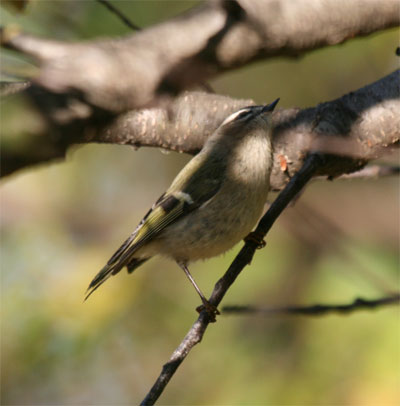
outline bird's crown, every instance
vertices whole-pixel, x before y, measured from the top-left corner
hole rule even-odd
[[[221,125],[222,126],[229,124],[238,123],[247,123],[259,115],[263,113],[271,113],[279,101],[279,98],[270,104],[266,105],[262,105],[248,106],[241,109],[233,113],[227,117]]]

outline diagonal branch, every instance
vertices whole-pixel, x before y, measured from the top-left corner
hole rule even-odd
[[[161,373],[153,386],[140,405],[153,405],[162,393],[177,369],[184,360],[193,347],[200,342],[211,320],[207,312],[203,311],[191,328],[179,346],[173,353],[169,360],[163,367]],[[324,158],[316,153],[308,157],[299,172],[295,174],[283,191],[277,197],[259,223],[255,231],[258,236],[265,236],[281,213],[290,202],[303,188],[324,162]],[[220,303],[230,287],[239,275],[245,266],[249,265],[257,248],[257,243],[248,239],[224,275],[216,284],[209,300],[211,304],[217,307]]]
[[[228,314],[262,314],[266,316],[297,315],[305,315],[316,316],[334,313],[345,314],[360,310],[370,310],[382,307],[383,306],[399,304],[400,302],[400,294],[396,294],[387,297],[371,300],[360,298],[355,299],[352,303],[346,304],[328,305],[318,304],[310,306],[294,306],[271,308],[261,308],[250,306],[223,306],[222,312]]]

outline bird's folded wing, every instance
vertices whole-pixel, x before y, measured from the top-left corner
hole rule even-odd
[[[173,223],[183,216],[198,208],[215,196],[221,186],[223,177],[220,173],[224,170],[218,162],[210,159],[205,163],[201,156],[196,156],[186,167],[186,171],[180,173],[167,191],[155,203],[139,224],[135,231],[130,237],[113,256],[108,263],[110,265],[116,261],[123,267],[134,257],[134,252],[157,235],[169,225]],[[198,169],[202,166],[201,170]]]
[[[119,272],[123,267],[128,265],[135,257],[135,253],[145,244],[155,237],[169,225],[173,223],[183,216],[198,208],[207,202],[217,194],[222,182],[222,178],[213,165],[208,165],[201,173],[201,177],[199,180],[199,173],[193,165],[186,174],[186,181],[182,182],[174,182],[169,190],[160,197],[144,217],[135,230],[131,235],[114,254],[105,266],[95,277],[90,284],[88,290],[87,298],[102,284],[111,276]],[[179,176],[175,180],[179,180]]]

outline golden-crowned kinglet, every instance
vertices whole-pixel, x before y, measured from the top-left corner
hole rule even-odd
[[[269,189],[269,182],[272,165],[272,154],[271,135],[272,131],[271,114],[280,99],[268,105],[245,107],[229,116],[208,139],[199,153],[187,163],[174,180],[169,188],[154,204],[131,235],[90,283],[86,298],[112,275],[117,274],[125,265],[129,273],[153,256],[158,254],[174,259],[185,272],[199,294],[206,309],[212,313],[218,312],[208,302],[192,278],[187,267],[188,262],[217,256],[231,248],[251,231],[262,213]]]

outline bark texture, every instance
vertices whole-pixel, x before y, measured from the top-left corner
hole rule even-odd
[[[17,96],[24,95],[36,105],[46,121],[46,131],[42,134],[32,134],[32,147],[15,151],[2,150],[2,174],[5,175],[24,167],[49,160],[62,157],[71,144],[93,142],[131,145],[135,147],[150,146],[194,154],[199,151],[207,138],[229,114],[246,105],[255,104],[252,100],[235,99],[220,95],[198,92],[186,92],[175,98],[167,105],[131,111],[117,115],[88,105],[70,95],[51,93],[35,84],[22,90]],[[400,75],[399,69],[376,82],[331,101],[306,109],[278,109],[273,116],[275,127],[273,138],[274,148],[274,166],[270,186],[275,190],[280,190],[300,167],[308,153],[318,151],[330,156],[317,175],[326,175],[333,178],[359,169],[369,161],[385,154],[393,146],[398,145],[400,134]]]
[[[74,43],[68,43],[41,38],[19,32],[13,28],[2,30],[2,45],[35,57],[40,64],[40,73],[34,82],[48,90],[59,93],[73,93],[92,105],[108,111],[119,112],[147,106],[164,95],[174,95],[186,88],[225,71],[240,67],[258,59],[276,56],[296,57],[320,47],[342,43],[347,40],[399,25],[400,19],[398,0],[271,0],[267,1],[247,0],[228,1],[214,0],[192,9],[182,15],[119,39],[104,39]]]

